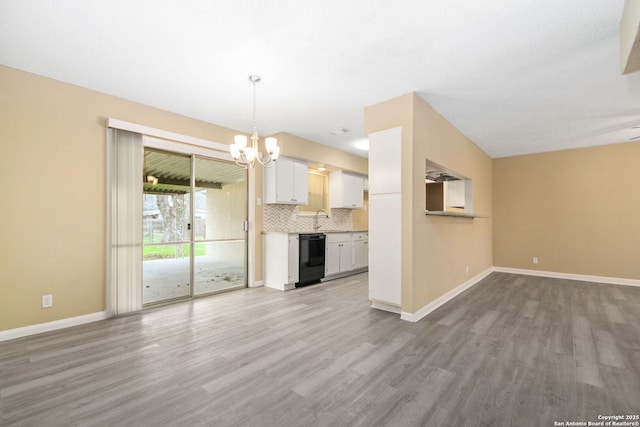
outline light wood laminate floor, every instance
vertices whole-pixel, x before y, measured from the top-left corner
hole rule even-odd
[[[640,414],[640,288],[495,273],[415,324],[399,320],[399,316],[369,308],[366,273],[284,293],[266,288],[241,290],[0,344],[0,425],[5,426],[501,426],[553,426],[555,421],[598,421],[598,415]]]

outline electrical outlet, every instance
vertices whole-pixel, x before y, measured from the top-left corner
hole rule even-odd
[[[533,257],[532,259],[532,263],[534,264],[538,264],[539,262],[539,261],[538,257]]]
[[[42,298],[42,308],[49,308],[53,306],[53,296],[51,295],[43,295]]]

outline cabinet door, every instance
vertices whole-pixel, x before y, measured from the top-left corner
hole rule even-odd
[[[363,208],[364,204],[364,178],[361,176],[347,173],[340,171],[330,173],[330,207],[335,208],[350,208],[352,209]]]
[[[455,181],[448,181],[446,184],[446,207],[452,207],[461,209],[465,208],[465,180],[457,180]]]
[[[340,255],[341,243],[326,243],[325,264],[325,276],[329,276],[340,272]]]
[[[354,269],[353,264],[353,242],[345,242],[340,244],[340,272],[345,272],[350,271]]]
[[[358,269],[362,268],[367,267],[368,263],[368,241],[354,241],[353,245],[353,249],[354,259],[353,261],[354,269]]]
[[[347,207],[358,208],[363,208],[364,180],[362,176],[355,175],[345,174],[345,204]]]
[[[308,204],[308,169],[307,162],[285,157],[280,157],[273,168],[265,168],[264,181],[264,195],[265,203],[270,204],[300,204],[304,205]]]
[[[288,236],[288,283],[291,284],[295,283],[299,281],[299,240],[298,235],[292,234]]]
[[[369,299],[400,307],[401,301],[401,250],[401,213],[402,199],[400,193],[388,195],[370,195],[369,204],[369,239],[371,263],[369,265]]]
[[[294,160],[286,158],[279,158],[275,165],[276,171],[276,201],[279,203],[294,203],[294,183],[292,177],[295,163]]]
[[[304,162],[294,161],[292,167],[292,183],[293,187],[292,192],[292,198],[296,205],[308,205],[308,165]]]

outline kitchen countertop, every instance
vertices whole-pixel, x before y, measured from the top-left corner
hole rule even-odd
[[[263,231],[262,234],[302,234],[323,233],[325,234],[330,233],[343,233],[364,232],[368,232],[368,229],[341,230],[331,230],[329,229],[327,230],[320,229],[315,231],[313,230],[305,230],[283,231]]]

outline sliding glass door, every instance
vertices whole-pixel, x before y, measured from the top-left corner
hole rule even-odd
[[[195,213],[194,243],[195,247],[194,268],[194,293],[198,295],[243,287],[247,284],[246,264],[247,242],[246,236],[247,200],[247,171],[231,163],[196,156],[194,160],[195,178]]]
[[[247,177],[246,171],[229,162],[192,155],[180,154],[146,147],[144,152],[143,251],[143,296],[142,301],[144,305],[207,294],[246,286],[246,259]]]

